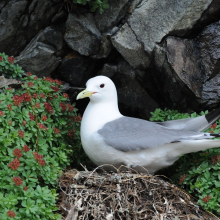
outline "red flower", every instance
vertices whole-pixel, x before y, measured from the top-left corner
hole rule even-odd
[[[29,72],[27,72],[27,76],[31,76],[33,75]]]
[[[72,131],[68,131],[68,134],[71,140],[72,138],[73,140],[74,134]]]
[[[12,57],[8,57],[8,61],[11,63],[14,63],[14,58]]]
[[[186,178],[186,174],[184,174],[180,179],[178,184],[181,185],[184,181]]]
[[[52,78],[48,77],[47,77],[43,80],[48,81],[52,83],[55,82]]]
[[[38,79],[37,75],[35,78],[34,76],[34,80]]]
[[[29,145],[24,145],[23,150],[25,152],[27,152],[31,149],[27,146]]]
[[[59,132],[59,128],[58,130],[55,126],[53,129],[55,133],[55,134],[59,134],[60,130]]]
[[[23,100],[23,97],[18,95],[14,95],[12,98],[14,101],[14,105],[16,106],[20,106]]]
[[[20,165],[20,163],[18,159],[14,159],[11,163],[9,163],[8,167],[11,167],[13,171],[14,170],[18,170],[17,169]]]
[[[70,96],[66,93],[63,93],[64,98],[68,99],[69,97]]]
[[[0,61],[4,60],[3,59],[2,55],[1,57],[0,55]]]
[[[52,89],[56,92],[60,91],[59,90],[59,88],[55,86],[51,86]]]
[[[70,120],[73,121],[74,121],[74,117],[72,116],[70,116]]]
[[[214,133],[214,131],[209,131],[209,133]]]
[[[41,98],[45,98],[45,96],[42,92],[40,95]]]
[[[218,163],[218,162],[220,158],[218,154],[217,156],[215,156],[211,158],[212,162],[212,164],[214,164]]]
[[[76,131],[77,130],[73,129],[73,133],[76,133]]]
[[[62,85],[62,82],[60,80],[56,79],[54,80],[56,84],[61,85]]]
[[[22,151],[21,150],[16,148],[13,152],[14,155],[19,159],[22,155]]]
[[[42,121],[46,121],[47,120],[47,116],[46,115],[42,115],[41,121],[42,119]]]
[[[217,124],[215,123],[210,127],[213,128],[215,130],[217,126]]]
[[[60,103],[59,105],[62,109],[60,110],[64,112],[66,111],[66,107],[64,103]]]
[[[20,137],[23,138],[24,136],[24,131],[23,133],[20,129],[18,132]]]
[[[50,100],[54,99],[53,98],[51,94],[48,94],[48,99]]]
[[[55,98],[58,98],[58,95],[54,95]]]
[[[9,121],[9,125],[12,125],[12,121]]]
[[[39,128],[42,129],[46,130],[47,132],[47,128],[42,124],[38,124]]]
[[[26,102],[31,101],[31,97],[28,93],[24,93],[22,96],[24,102]]]
[[[40,103],[36,103],[35,106],[35,108],[40,108]]]
[[[205,203],[207,203],[211,198],[209,195],[207,196],[202,199],[204,202]]]
[[[79,116],[75,116],[75,122],[77,122],[77,123],[82,120],[81,115],[77,115]]]
[[[8,106],[7,104],[7,107],[11,112],[12,108],[11,106],[13,105],[9,104]]]
[[[29,87],[33,87],[35,85],[31,82],[29,82],[27,83]]]
[[[53,113],[53,109],[50,103],[44,103],[45,108],[48,112],[49,113]]]
[[[14,211],[10,210],[7,212],[7,213],[9,217],[15,218],[16,215]]]
[[[22,125],[25,126],[27,122],[25,120],[24,122],[23,120]]]
[[[12,88],[10,87],[8,87],[7,90],[12,90]]]
[[[34,97],[35,99],[39,97],[38,96],[35,92],[33,95],[33,99]]]
[[[67,104],[68,109],[71,113],[74,109],[74,106],[71,106],[71,104]]]
[[[40,155],[36,152],[33,153],[33,154],[35,158],[41,166],[45,166],[46,162],[45,164],[45,160],[41,159],[43,158],[43,155]]]
[[[3,116],[5,114],[1,111],[0,110],[0,115]]]
[[[30,113],[28,113],[31,121],[33,121],[35,118],[33,114],[29,112]]]
[[[23,187],[24,191],[27,191],[28,187],[26,186]]]
[[[23,180],[21,178],[17,177],[14,177],[12,178],[16,186],[21,185],[23,184]]]

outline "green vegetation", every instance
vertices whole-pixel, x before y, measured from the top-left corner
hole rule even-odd
[[[198,198],[198,204],[207,210],[220,215],[220,176],[220,162],[219,158],[220,152],[220,148],[214,148],[201,152],[193,153],[181,156],[179,160],[175,164],[168,168],[160,172],[166,175],[174,181],[177,185]],[[181,113],[175,110],[166,110],[157,109],[152,113],[151,121],[162,121],[179,119],[199,116],[208,113],[208,111],[198,114],[194,112],[193,114]],[[216,133],[220,133],[220,119],[214,124],[212,125],[210,129],[206,130],[206,132]]]
[[[19,65],[15,65],[16,61],[15,62],[14,57],[10,57],[8,56],[4,53],[0,53],[0,73],[3,73],[7,75],[7,76],[11,76],[15,78],[19,76],[20,78],[22,73],[23,74],[24,72],[20,66]]]
[[[41,79],[28,72],[22,79],[22,89],[16,90],[7,86],[3,88],[0,94],[0,220],[13,219],[31,220],[38,219],[46,220],[51,219],[61,219],[61,215],[52,213],[57,209],[55,205],[57,197],[56,190],[52,189],[57,187],[58,179],[62,172],[72,161],[76,164],[81,162],[85,164],[86,157],[81,147],[79,132],[81,116],[77,114],[77,108],[69,103],[68,93],[61,93],[62,84],[61,81],[52,79],[48,77]],[[1,54],[0,58],[2,70],[7,76],[19,76],[24,72],[19,66],[14,64],[14,58]],[[20,71],[15,72],[15,68]]]
[[[91,6],[91,11],[94,12],[97,10],[95,9],[99,9],[100,14],[101,14],[105,11],[103,10],[109,7],[108,2],[108,0],[73,0],[73,3],[81,4],[84,5],[89,4],[90,8]]]

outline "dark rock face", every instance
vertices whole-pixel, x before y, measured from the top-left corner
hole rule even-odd
[[[63,80],[67,81],[72,86],[81,86],[81,85],[85,86],[86,81],[90,78],[91,78],[91,73],[93,72],[94,64],[93,60],[91,58],[83,57],[78,55],[72,54],[68,55],[63,59],[63,60],[58,70],[57,74],[61,76]]]
[[[49,75],[55,76],[69,83],[72,87],[70,92],[74,97],[78,91],[75,87],[84,87],[87,80],[95,75],[104,75],[109,77],[115,82],[118,92],[120,110],[126,115],[144,118],[149,118],[151,111],[158,107],[176,108],[181,111],[198,111],[217,107],[220,102],[220,9],[219,0],[134,0],[115,0],[109,1],[109,8],[101,15],[97,12],[93,14],[79,7],[75,13],[69,13],[62,8],[63,0],[1,0],[0,5],[0,52],[15,56],[19,64],[26,70],[41,77]],[[86,102],[80,106],[85,106]]]
[[[204,30],[198,37],[195,42],[198,42],[200,51],[202,66],[205,76],[205,81],[216,76],[216,75],[220,73],[220,22],[216,22],[216,23],[210,25],[206,28]]]
[[[150,118],[150,112],[154,111],[155,109],[159,107],[158,103],[154,100],[144,88],[137,80],[138,72],[134,69],[125,61],[120,61],[118,65],[118,72],[113,79],[117,86],[118,97],[119,103],[119,108],[121,111],[121,113],[126,115],[129,111],[129,115],[134,117],[145,118]]]
[[[18,55],[21,51],[30,41],[37,33],[46,27],[51,24],[51,18],[58,12],[60,5],[61,0],[53,0],[55,1],[47,0],[12,0],[10,1],[3,1],[4,3],[1,8],[0,15],[0,51],[6,53],[10,55]]]
[[[120,30],[114,35],[111,38],[113,46],[118,50],[125,59],[132,67],[140,69],[143,69],[149,66],[150,62],[149,58],[144,50],[143,46],[137,39],[135,35],[132,30],[127,23],[123,26],[122,26]]]
[[[143,1],[140,7],[136,8],[135,10],[129,19],[128,22],[130,26],[136,35],[140,42],[144,44],[145,51],[150,54],[154,48],[156,43],[160,43],[165,36],[173,34],[180,36],[184,36],[196,23],[212,1],[210,0],[186,0],[180,1],[172,0],[168,1],[164,0],[158,1],[153,0]]]
[[[167,54],[166,52],[168,62],[171,66],[177,75],[183,82],[185,84],[189,87],[190,91],[191,89],[195,95],[200,98],[201,97],[202,75],[200,68],[199,56],[199,52],[194,44],[194,42],[189,40],[183,40],[177,39],[170,37],[169,36],[166,40],[167,52]]]
[[[128,10],[132,2],[132,0],[111,0],[111,2],[109,2],[109,8],[104,11],[103,14],[99,14],[99,12],[96,13],[94,17],[95,19],[96,25],[100,32],[104,32],[108,31],[120,22],[120,20],[124,17]]]
[[[17,58],[18,64],[22,66],[24,70],[29,71],[35,74],[40,77],[47,76],[54,71],[61,61],[61,57],[58,56],[63,47],[64,42],[63,41],[63,37],[61,32],[50,27],[48,27],[43,31],[38,34],[27,46]]]
[[[157,73],[164,74],[167,79],[160,83],[159,77],[156,77],[160,86],[168,93],[168,97],[174,102],[181,103],[185,98],[187,107],[189,101],[195,99],[194,105],[200,106],[200,103],[207,108],[216,106],[220,102],[219,91],[219,87],[218,80],[219,82],[220,64],[220,23],[217,22],[208,26],[195,38],[191,40],[181,39],[182,38],[167,37],[162,47],[158,46],[155,52],[155,65],[157,69]],[[190,89],[193,94],[186,96],[183,94],[189,93],[188,89]],[[180,85],[183,83],[179,92],[175,85]],[[163,88],[167,84],[168,89]],[[175,96],[172,96],[173,92],[175,92]],[[189,88],[187,89],[184,85],[185,85]]]
[[[85,14],[78,16],[71,14],[70,14],[66,23],[66,29],[64,38],[69,47],[74,50],[78,52],[82,55],[88,56],[91,55],[97,54],[99,50],[99,48],[101,41],[101,35],[97,28],[96,28],[92,13],[91,15],[89,12],[88,14]]]

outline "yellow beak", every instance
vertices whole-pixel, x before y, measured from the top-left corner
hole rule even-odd
[[[76,100],[81,99],[88,97],[91,97],[93,93],[94,92],[87,91],[86,89],[84,90],[78,94]]]

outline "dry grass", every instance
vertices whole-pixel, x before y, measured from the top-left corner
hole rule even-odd
[[[91,172],[86,170],[84,171],[70,170],[62,175],[60,179],[60,187],[61,191],[59,208],[65,220],[88,220],[92,219],[107,220],[138,220],[142,219],[151,220],[195,220],[199,219],[210,220],[216,220],[219,219],[210,213],[204,211],[198,206],[190,195],[177,187],[156,176],[148,174],[143,174],[127,172],[122,172],[116,168],[117,173],[108,173],[102,170],[97,172],[97,169]]]

